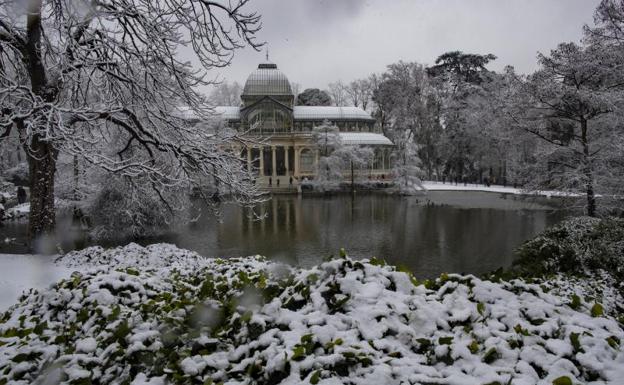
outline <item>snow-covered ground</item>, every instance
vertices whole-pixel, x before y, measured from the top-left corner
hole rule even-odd
[[[30,211],[30,203],[24,203],[13,207],[6,209],[5,215],[5,219],[19,219],[28,217],[28,215]]]
[[[226,260],[207,259],[170,245],[130,246],[113,249],[91,248],[60,257],[57,262],[63,273],[77,269],[81,271],[48,290],[33,292],[6,314],[0,324],[0,378],[19,385],[41,381],[55,383],[163,384],[167,383],[282,384],[415,384],[420,383],[470,385],[495,384],[538,385],[590,383],[595,384],[620,384],[624,374],[624,329],[598,302],[610,303],[596,296],[591,299],[562,279],[531,283],[520,280],[493,282],[471,276],[443,275],[436,281],[418,282],[411,274],[398,271],[378,260],[334,259],[308,269],[295,268],[254,257]]]
[[[433,191],[479,191],[486,192],[503,193],[519,195],[531,194],[521,189],[508,186],[493,185],[489,186],[478,184],[471,184],[469,183],[465,185],[462,183],[455,184],[430,181],[425,181],[421,183],[426,190]],[[563,197],[576,196],[575,194],[558,191],[539,191],[532,194],[550,197]]]
[[[53,263],[53,258],[44,256],[34,255],[30,255],[0,254],[0,312],[5,311],[8,307],[16,302],[21,294],[31,288],[40,289],[45,289],[49,287],[60,279],[69,277],[72,271],[77,269],[72,269]]]

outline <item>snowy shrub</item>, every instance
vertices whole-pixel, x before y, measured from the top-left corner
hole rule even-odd
[[[30,178],[29,173],[29,165],[25,162],[21,162],[17,166],[10,168],[3,172],[4,178],[16,185],[27,186],[29,185]]]
[[[87,209],[89,217],[94,226],[91,232],[92,237],[97,240],[116,238],[123,238],[132,239],[157,235],[165,230],[182,210],[178,207],[170,206],[170,202],[179,202],[188,200],[188,192],[179,191],[167,196],[169,203],[165,203],[158,192],[144,183],[131,183],[121,178],[111,178],[103,183],[101,189],[92,200]],[[171,194],[171,190],[166,193]]]
[[[438,280],[422,282],[376,259],[356,261],[345,256],[308,269],[292,268],[255,257],[226,260],[205,259],[170,245],[130,246],[114,249],[91,248],[63,256],[56,262],[82,270],[44,292],[30,291],[2,317],[0,328],[0,383],[24,384],[41,383],[82,384],[368,384],[568,384],[572,383],[615,384],[624,377],[624,329],[612,318],[603,314],[601,303],[581,297],[570,299],[553,294],[552,287],[519,280],[492,282],[469,276],[443,274]]]
[[[558,273],[569,273],[583,276],[590,275],[603,270],[612,275],[618,280],[624,279],[624,219],[612,218],[601,219],[586,217],[580,217],[567,220],[546,230],[540,235],[522,245],[517,251],[518,258],[514,265],[520,272],[535,276],[536,275]]]
[[[17,203],[16,187],[13,183],[3,180],[0,176],[0,203],[3,203],[6,207]]]

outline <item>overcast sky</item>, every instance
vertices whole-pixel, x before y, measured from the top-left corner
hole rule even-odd
[[[510,63],[520,72],[528,73],[536,69],[536,52],[547,52],[562,41],[580,41],[583,25],[592,22],[593,11],[600,0],[252,0],[247,6],[249,10],[257,10],[262,16],[263,27],[258,36],[259,40],[266,41],[271,59],[292,81],[301,84],[302,88],[314,87],[325,88],[328,83],[338,80],[348,81],[384,70],[386,65],[401,60],[432,64],[440,54],[453,50],[482,54],[491,53],[499,57],[490,69],[498,70]],[[265,53],[246,49],[237,51],[231,67],[210,73],[243,84],[251,71],[264,61]]]

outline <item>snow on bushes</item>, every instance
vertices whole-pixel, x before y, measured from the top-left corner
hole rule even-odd
[[[586,297],[603,298],[606,312],[624,321],[624,218],[607,218],[601,219],[586,217],[578,217],[569,219],[546,230],[538,236],[522,245],[517,251],[517,259],[512,270],[502,276],[547,277],[547,281],[557,281],[556,290],[559,295],[575,294]]]
[[[612,218],[600,219],[588,217],[575,217],[567,220],[546,230],[539,236],[523,244],[517,251],[518,259],[516,266],[519,270],[531,275],[537,275],[547,273],[570,273],[583,276],[590,275],[598,271],[605,271],[616,278],[621,280],[624,276],[624,219],[618,218]]]
[[[409,273],[401,272],[376,259],[357,261],[344,256],[308,269],[291,268],[256,257],[226,260],[200,258],[197,254],[166,245],[130,246],[109,250],[96,247],[62,256],[57,262],[82,269],[44,292],[30,291],[5,314],[0,325],[0,383],[129,384],[420,384],[537,384],[618,383],[624,376],[624,330],[614,319],[603,314],[595,301],[554,295],[548,287],[522,280],[491,282],[471,276],[445,275],[434,281],[419,282]]]

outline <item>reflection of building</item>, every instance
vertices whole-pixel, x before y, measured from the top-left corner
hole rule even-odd
[[[375,131],[375,120],[361,108],[353,107],[295,106],[293,93],[288,79],[273,63],[263,63],[249,75],[244,87],[241,106],[217,106],[217,110],[227,122],[229,126],[261,140],[263,144],[243,151],[243,156],[247,157],[249,165],[258,169],[258,181],[263,187],[279,188],[292,188],[305,178],[313,179],[319,155],[318,151],[311,139],[311,132],[313,127],[321,124],[326,120],[339,127],[342,142],[347,145],[364,145],[374,147],[375,157],[368,170],[364,171],[369,179],[385,179],[389,173],[391,140]]]

